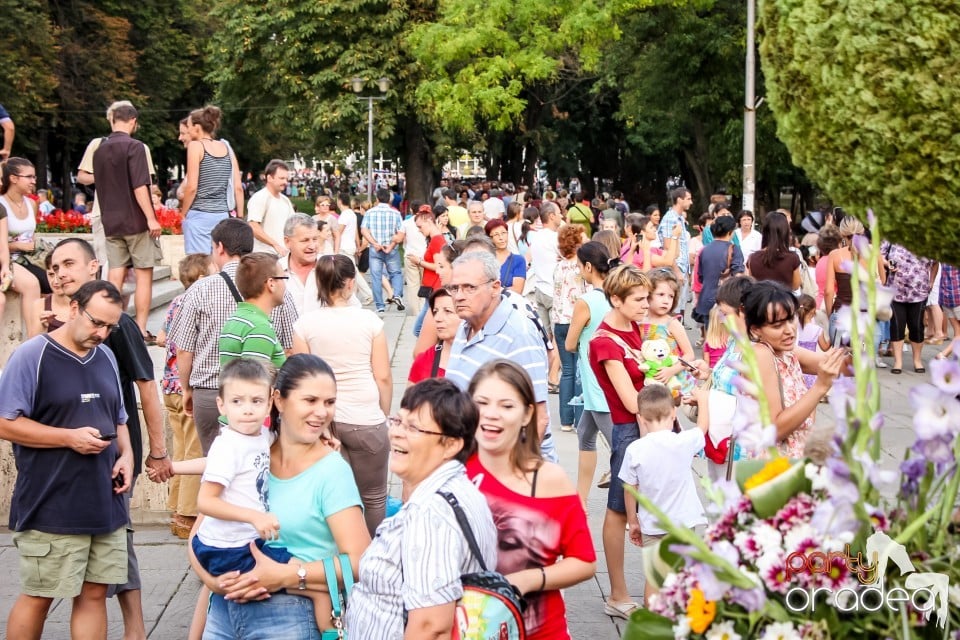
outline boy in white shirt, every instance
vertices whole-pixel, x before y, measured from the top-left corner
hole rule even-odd
[[[620,479],[648,498],[674,522],[692,528],[707,524],[706,517],[695,486],[691,464],[692,460],[705,445],[706,419],[698,420],[698,427],[677,433],[673,431],[676,415],[674,400],[668,388],[663,385],[646,385],[638,394],[639,417],[642,437],[628,446],[619,475]],[[630,540],[634,545],[646,547],[653,546],[666,534],[652,514],[638,507],[636,499],[627,491],[625,501]],[[657,590],[647,581],[645,588],[645,604]],[[705,406],[700,406],[699,415],[705,417],[707,413]]]

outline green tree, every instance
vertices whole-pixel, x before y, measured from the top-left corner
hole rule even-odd
[[[58,50],[56,43],[55,29],[46,10],[47,3],[40,0],[0,0],[0,42],[5,43],[0,49],[0,65],[5,71],[0,77],[0,101],[11,114],[19,130],[13,151],[14,155],[23,155],[21,149],[36,151],[36,141],[29,133],[42,123],[45,113],[52,109],[58,78],[55,72]]]
[[[385,0],[344,0],[339,2],[304,0],[278,0],[265,5],[239,0],[215,0],[213,14],[219,25],[210,42],[211,66],[210,81],[216,86],[217,97],[231,117],[245,128],[258,132],[258,148],[247,150],[251,155],[288,157],[294,151],[319,155],[342,155],[351,150],[366,149],[367,102],[357,100],[350,86],[353,76],[365,79],[365,93],[377,94],[375,80],[386,76],[392,83],[385,102],[377,102],[375,130],[379,148],[387,147],[387,158],[395,148],[404,156],[408,185],[413,196],[423,199],[429,191],[435,167],[433,131],[423,120],[412,99],[420,70],[407,53],[403,38],[413,24],[433,17],[434,0],[392,2]]]
[[[858,2],[834,0],[766,0],[760,4],[762,23],[761,53],[769,100],[778,121],[778,131],[794,158],[836,203],[862,217],[868,207],[877,212],[882,234],[893,237],[918,254],[956,264],[960,263],[960,231],[953,211],[960,188],[960,125],[955,108],[960,101],[960,4],[938,0],[909,0],[905,2]]]

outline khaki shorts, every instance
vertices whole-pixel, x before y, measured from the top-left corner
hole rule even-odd
[[[949,319],[955,319],[960,320],[960,307],[943,307],[943,311],[945,316]]]
[[[135,235],[106,237],[106,250],[107,260],[110,269],[128,267],[139,269],[154,268],[162,256],[159,241],[150,237],[149,230]]]
[[[102,584],[124,584],[127,580],[127,540],[126,527],[122,527],[113,532],[99,535],[84,535],[54,534],[31,530],[13,533],[13,542],[20,555],[19,569],[22,593],[30,596],[50,598],[72,598],[80,595],[83,582]]]

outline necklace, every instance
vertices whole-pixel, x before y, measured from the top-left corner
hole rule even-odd
[[[7,200],[11,205],[13,205],[20,214],[22,214],[17,217],[22,217],[26,213],[25,208],[26,206],[24,200],[25,199],[22,195],[19,202],[15,202],[8,197]]]

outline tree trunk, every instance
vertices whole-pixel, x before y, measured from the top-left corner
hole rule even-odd
[[[406,157],[405,169],[407,197],[408,201],[417,200],[424,202],[429,202],[434,186],[434,169],[431,159],[432,155],[429,143],[419,122],[414,118],[410,118],[405,122],[404,131],[404,137]]]

